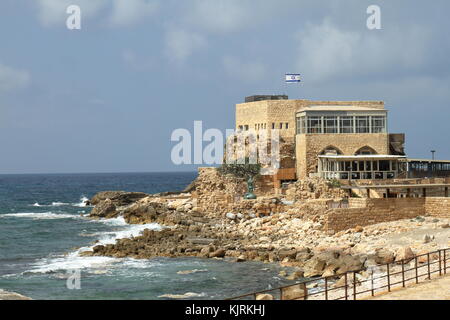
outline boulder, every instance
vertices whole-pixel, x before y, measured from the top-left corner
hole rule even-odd
[[[431,236],[427,234],[423,237],[423,243],[425,244],[429,243],[434,240],[434,236]]]
[[[235,220],[236,219],[236,215],[233,213],[227,213],[226,215],[226,219],[227,218],[231,220]]]
[[[400,262],[403,260],[405,264],[406,263],[410,262],[415,256],[415,255],[411,248],[409,247],[403,247],[399,249],[398,249],[395,255],[395,262]]]
[[[103,191],[105,192],[100,192],[93,196],[90,200],[91,205],[96,205],[102,201],[113,198],[123,193],[125,193],[125,191]]]
[[[339,267],[336,272],[338,274],[342,274],[346,272],[353,271],[357,271],[361,270],[364,266],[365,261],[366,257],[362,256],[354,255],[356,256],[350,255],[341,255],[338,260],[338,263]]]
[[[256,300],[258,301],[263,300],[274,300],[274,297],[272,295],[268,294],[259,294],[256,296]]]
[[[338,281],[336,281],[333,285],[334,288],[337,288],[345,286],[345,277],[343,276],[341,277],[340,277]],[[347,285],[348,283],[348,278],[347,280]]]
[[[327,277],[334,276],[335,274],[335,272],[334,267],[327,267],[322,274],[322,277]]]
[[[281,250],[278,252],[278,256],[280,260],[284,260],[285,258],[294,259],[296,258],[297,252],[297,251],[293,249],[294,250]]]
[[[0,300],[33,300],[30,298],[17,293],[13,292],[3,291],[5,290],[0,289]]]
[[[287,275],[287,274],[286,270],[282,270],[277,274],[282,277],[286,277]]]
[[[282,290],[282,299],[284,300],[288,300],[303,299],[305,294],[305,291],[304,284],[297,284],[299,285],[295,285],[287,287],[283,289]]]
[[[116,207],[113,202],[109,199],[105,199],[107,200],[102,201],[95,206],[92,210],[90,214],[90,216],[104,218],[109,217],[113,217],[116,213]]]
[[[295,260],[299,262],[305,262],[312,257],[313,254],[312,254],[310,249],[308,248],[302,248],[304,249],[297,250],[296,257],[295,255]]]
[[[287,280],[294,281],[300,279],[304,277],[304,272],[300,270],[297,270],[292,273],[287,277],[286,278]]]
[[[105,191],[96,194],[90,201],[91,205],[96,205],[105,200],[109,199],[117,206],[122,206],[130,204],[150,195],[140,192],[136,192],[114,191]]]
[[[210,258],[223,258],[225,256],[226,252],[224,249],[219,249],[209,254]]]
[[[393,252],[387,249],[381,248],[377,249],[376,249],[374,258],[376,263],[379,264],[386,264],[394,262],[395,258],[395,256]]]

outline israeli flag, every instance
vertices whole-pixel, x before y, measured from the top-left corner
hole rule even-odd
[[[288,73],[290,74],[286,74],[286,83],[297,83],[301,82],[301,79],[300,74],[296,74]]]

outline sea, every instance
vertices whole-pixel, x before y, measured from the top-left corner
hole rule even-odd
[[[92,220],[88,218],[91,207],[85,205],[85,201],[100,191],[117,190],[152,193],[183,190],[196,176],[195,172],[170,173],[51,174],[0,175],[0,289],[16,292],[37,300],[106,300],[132,299],[136,300],[175,299],[223,299],[255,291],[269,289],[290,283],[279,276],[280,269],[279,265],[256,262],[236,263],[222,260],[191,258],[157,258],[146,260],[126,258],[121,259],[106,257],[81,257],[80,253],[90,249],[96,244],[114,243],[118,239],[137,236],[145,229],[161,230],[159,224],[129,225],[121,218],[98,220]]]

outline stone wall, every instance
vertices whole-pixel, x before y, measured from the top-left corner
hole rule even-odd
[[[256,129],[254,125],[261,124],[266,125],[262,127],[270,132],[272,129],[272,124],[275,123],[275,129],[279,129],[280,136],[285,139],[293,139],[295,135],[295,114],[297,109],[302,102],[298,100],[268,100],[264,101],[260,101],[237,104],[236,107],[236,127],[248,125],[250,129]],[[286,122],[288,126],[286,129]],[[282,125],[280,129],[280,124]]]
[[[312,105],[318,105],[349,106],[347,105],[384,109],[384,102],[380,101],[322,101],[300,100],[268,100],[236,104],[236,128],[247,126],[254,131],[259,123],[262,130],[267,129],[270,133],[273,123],[276,129],[280,129],[280,136],[286,142],[295,145],[296,167],[298,178],[305,178],[311,173],[316,172],[317,160],[317,155],[327,147],[333,146],[341,150],[343,154],[352,155],[360,148],[368,146],[374,149],[380,154],[390,154],[388,133],[382,134],[328,134],[306,135],[296,135],[296,112]]]
[[[299,201],[309,199],[338,199],[346,197],[346,193],[343,189],[337,188],[332,187],[327,180],[320,178],[314,177],[316,178],[307,178],[302,180],[298,180],[297,182],[290,184],[286,192],[286,199],[292,201]]]
[[[192,194],[196,211],[213,216],[220,216],[230,212],[249,214],[251,213],[264,215],[267,212],[278,213],[281,209],[280,202],[273,197],[274,185],[273,176],[261,176],[256,180],[254,193],[259,197],[256,201],[243,200],[243,196],[247,191],[247,184],[243,179],[239,179],[229,175],[224,176],[219,173],[216,168],[211,167],[209,168],[199,168],[198,173],[198,178],[194,181],[195,189]]]
[[[439,218],[450,218],[450,198],[399,198],[377,199],[359,199],[349,198],[349,204],[350,208],[332,209],[327,210],[325,214],[325,222],[324,229],[332,233],[353,228],[357,226],[363,226],[385,222],[414,218],[418,216],[433,216]]]
[[[237,179],[231,176],[224,176],[219,173],[216,168],[198,168],[198,176],[195,182],[195,190],[192,194],[197,210],[204,213],[213,214],[220,214],[225,213],[229,210],[229,206],[233,203],[246,192],[246,183],[241,179]]]
[[[255,129],[255,124],[260,123],[267,123],[267,114],[268,104],[264,101],[257,101],[259,102],[244,103],[236,105],[236,130],[241,126],[249,125],[249,129]]]
[[[313,173],[317,172],[318,159],[318,155],[322,153],[327,147],[334,147],[341,151],[342,154],[347,155],[353,155],[361,148],[367,146],[373,149],[379,154],[389,154],[389,138],[387,133],[381,133],[377,134],[369,133],[359,134],[302,134],[296,136],[297,175],[300,178],[308,177],[309,173]]]
[[[329,209],[326,213],[326,217],[325,228],[328,232],[333,233],[353,228],[357,226],[363,226],[385,222],[394,221],[403,219],[414,218],[425,214],[424,202],[424,198],[413,198],[409,199],[399,198],[392,198],[390,199],[367,199],[366,203],[366,207],[362,207],[339,209]]]
[[[446,198],[442,197],[440,198],[436,198],[428,197],[430,198],[425,198],[425,210],[427,214],[433,216],[443,218],[450,218],[450,198]]]

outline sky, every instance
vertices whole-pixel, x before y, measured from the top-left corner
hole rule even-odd
[[[342,100],[384,100],[389,111],[389,132],[394,133],[406,132],[406,151],[410,157],[431,158],[430,150],[436,150],[436,159],[449,159],[450,79],[449,1],[369,0],[37,0],[1,0],[0,5],[0,173],[146,172],[153,171],[194,171],[194,166],[175,166],[171,160],[171,151],[175,144],[170,138],[173,131],[179,128],[193,129],[194,121],[203,121],[203,128],[234,128],[235,104],[254,94],[288,94],[291,99]],[[374,4],[381,8],[381,30],[368,30],[366,23],[368,6]],[[69,30],[66,25],[68,5],[78,5],[81,9],[81,30]],[[302,84],[286,85],[284,79],[285,72],[302,73]]]

